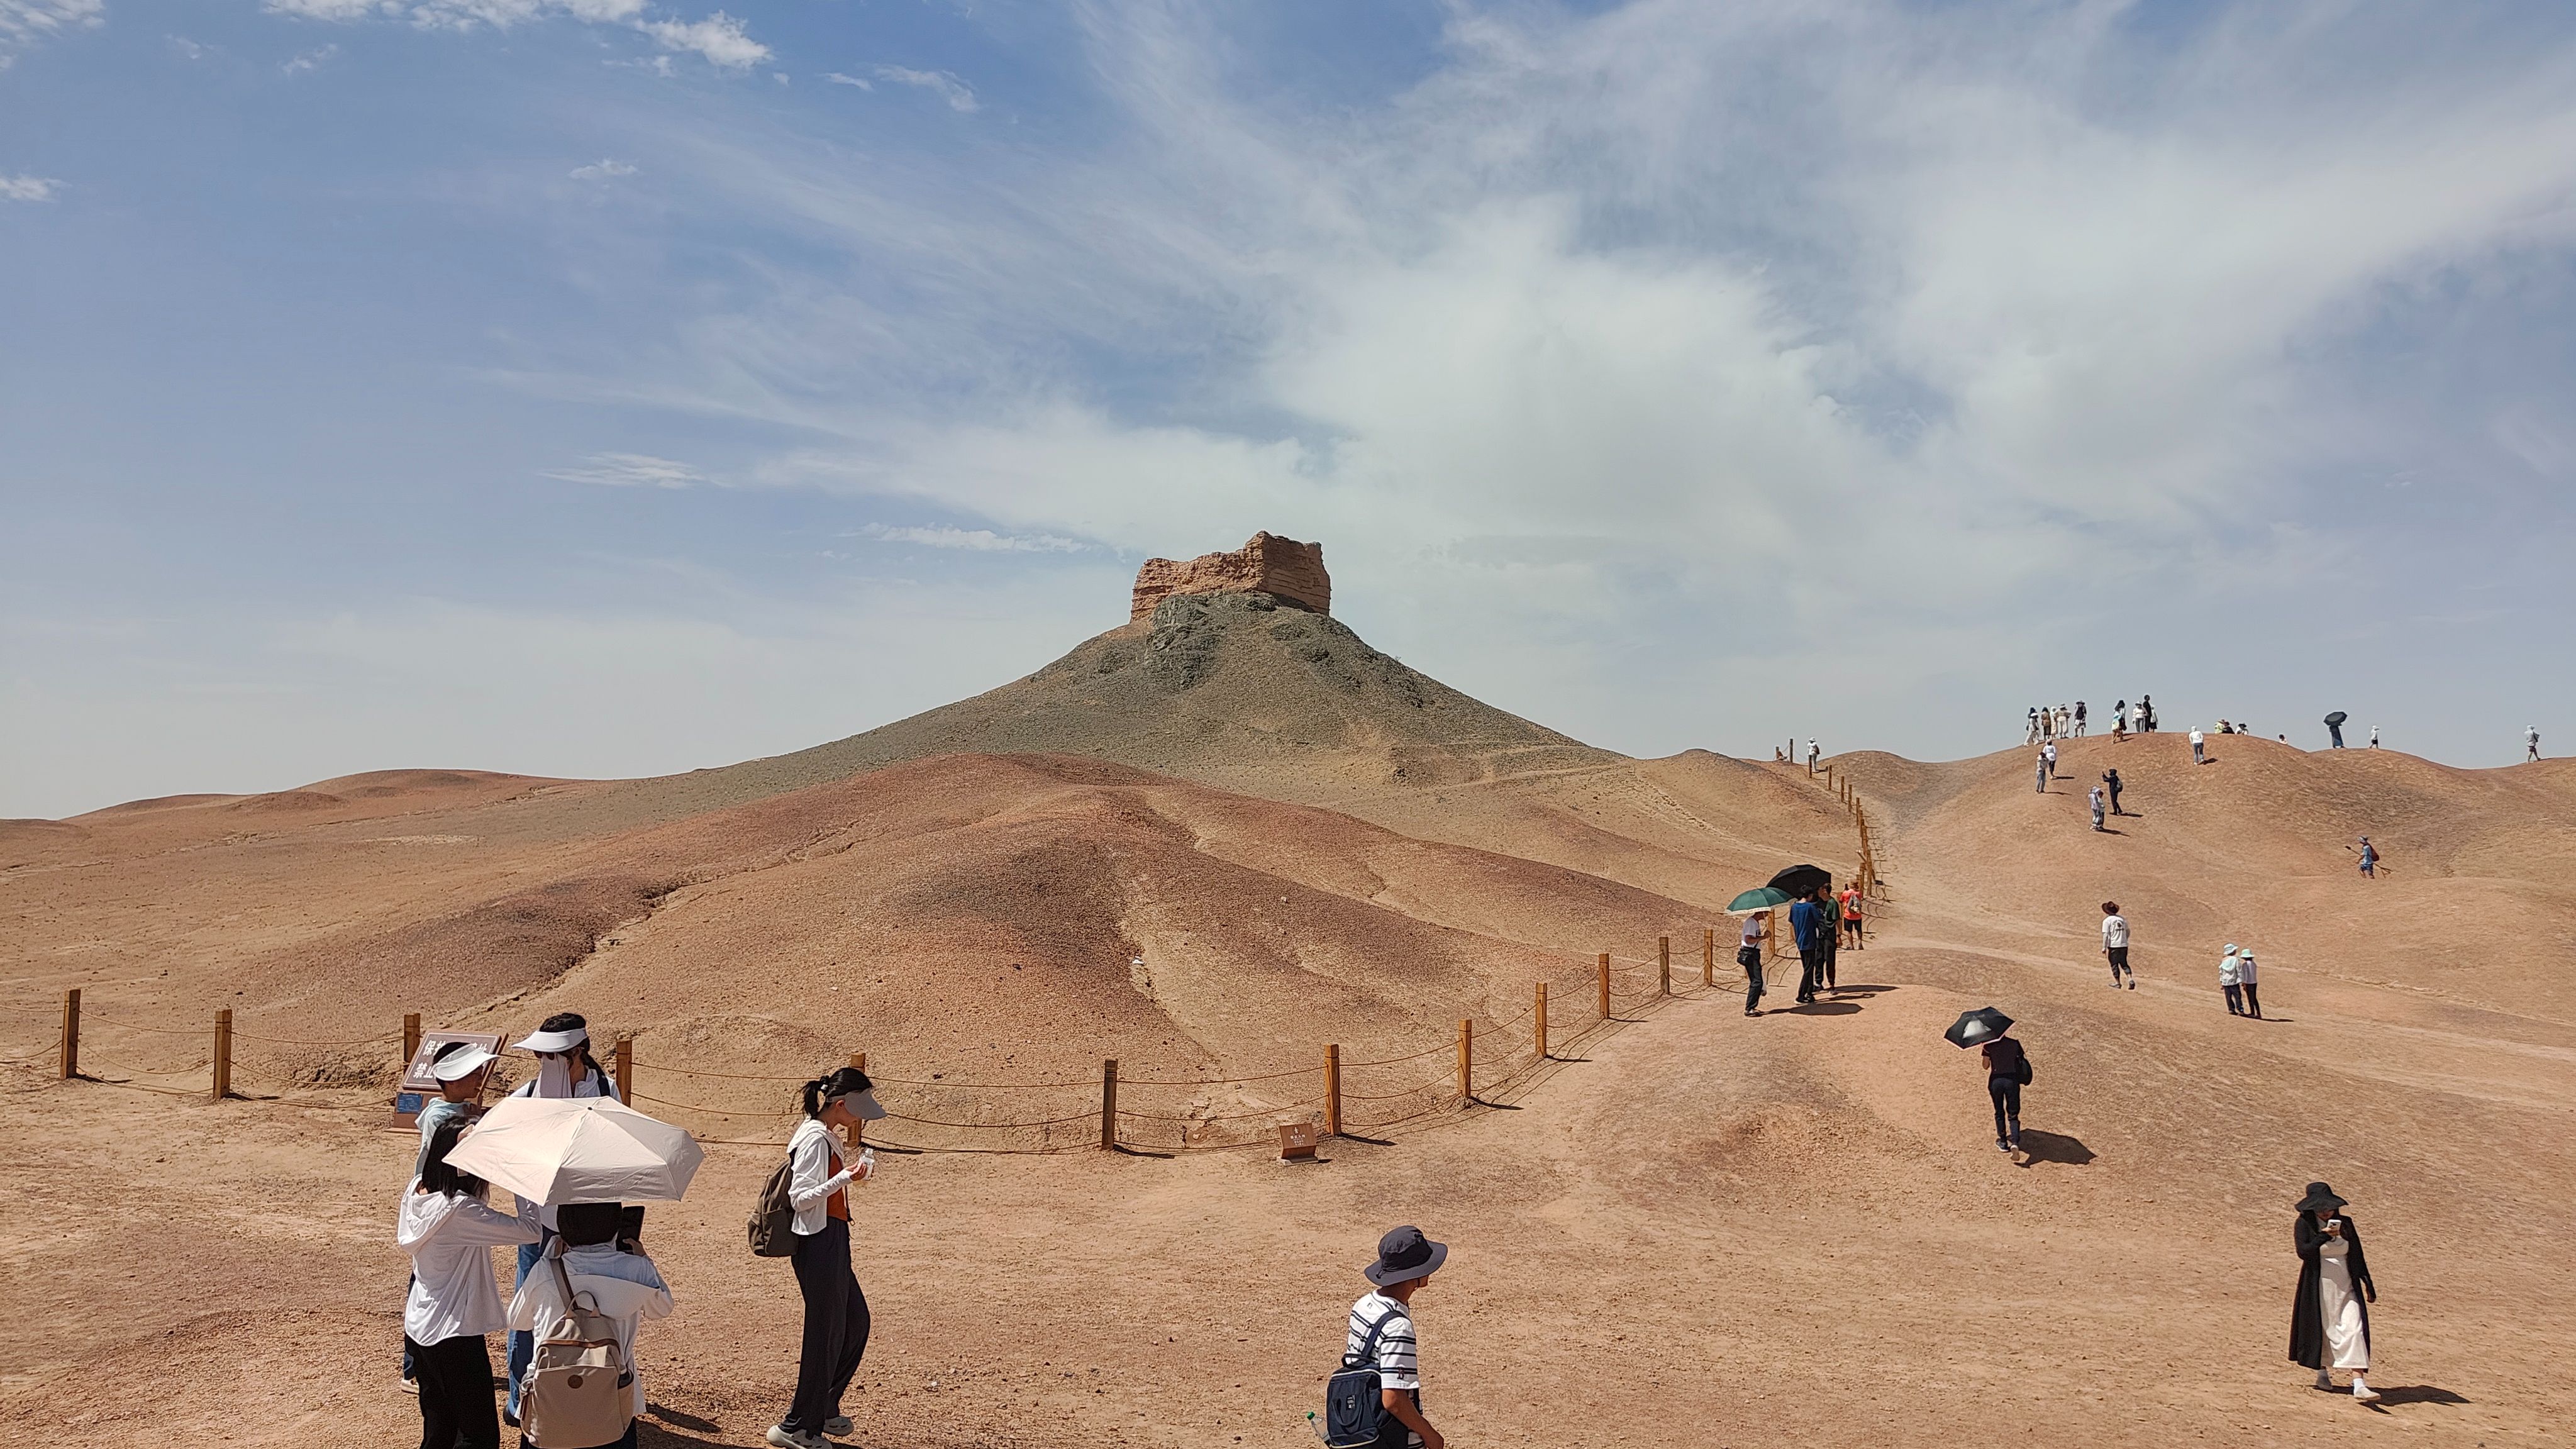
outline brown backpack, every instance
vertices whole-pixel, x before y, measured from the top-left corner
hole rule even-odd
[[[795,1209],[790,1196],[793,1168],[792,1159],[780,1163],[767,1180],[747,1224],[748,1245],[756,1257],[792,1257],[798,1239],[794,1229]]]
[[[544,1449],[593,1449],[622,1440],[632,1421],[632,1369],[625,1363],[615,1320],[579,1303],[558,1251],[547,1254],[567,1305],[565,1315],[536,1342],[533,1359],[523,1380],[520,1414],[524,1439]]]

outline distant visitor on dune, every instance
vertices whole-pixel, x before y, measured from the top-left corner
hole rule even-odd
[[[2238,977],[2244,995],[2245,1015],[2257,1020],[2263,1017],[2259,999],[2258,966],[2251,946],[2239,950],[2237,961]]]
[[[2376,871],[2382,858],[2381,854],[2373,844],[2368,836],[2360,836],[2357,850],[2358,868],[2363,877],[2375,879]]]
[[[2195,765],[2207,764],[2204,732],[2196,725],[2189,733],[2188,740]]]
[[[2219,979],[2228,1014],[2242,1017],[2245,1013],[2242,991],[2239,946],[2230,942],[2225,948],[2219,967]]]
[[[2536,762],[2541,758],[2539,747],[2539,733],[2535,725],[2526,727],[2526,753],[2525,762]]]
[[[2135,983],[2133,970],[2130,965],[2130,925],[2120,911],[2117,901],[2103,901],[2101,907],[2104,917],[2101,928],[2104,953],[2110,967],[2111,983],[2116,989],[2121,987],[2124,974],[2128,977],[2127,987],[2133,990]]]
[[[2316,1371],[2315,1388],[2332,1392],[2334,1369],[2351,1371],[2351,1395],[2366,1403],[2379,1397],[2364,1380],[2370,1361],[2370,1331],[2367,1304],[2376,1302],[2376,1292],[2358,1231],[2344,1211],[2347,1204],[2326,1182],[2311,1182],[2298,1205],[2293,1244],[2302,1264],[2294,1301],[2289,1358]]]

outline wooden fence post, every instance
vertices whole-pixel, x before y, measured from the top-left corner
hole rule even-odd
[[[1610,1020],[1612,1013],[1611,978],[1611,958],[1608,952],[1598,954],[1597,965],[1597,989],[1599,1014],[1602,1020]]]
[[[1341,1074],[1338,1044],[1327,1044],[1324,1049],[1326,1134],[1339,1138],[1342,1132],[1341,1105]]]
[[[864,1122],[854,1120],[846,1130],[847,1145],[854,1151],[863,1145]],[[857,1052],[849,1055],[849,1067],[864,1073],[866,1068],[867,1053]],[[621,1051],[625,1044],[620,1042]]]
[[[1534,1012],[1536,1055],[1541,1060],[1546,1060],[1549,1054],[1547,1035],[1547,982],[1541,980],[1536,985],[1536,996]]]
[[[65,992],[63,1008],[60,1047],[60,1079],[70,1080],[79,1076],[78,1060],[82,990],[73,987]]]
[[[1716,932],[1714,928],[1705,928],[1703,948],[1703,987],[1714,987],[1714,963]]]
[[[1118,1063],[1116,1059],[1104,1059],[1102,1073],[1100,1145],[1102,1150],[1114,1150],[1116,1146],[1115,1123],[1118,1075]]]
[[[421,1014],[417,1012],[404,1013],[402,1029],[402,1062],[404,1071],[408,1071],[409,1065],[417,1055],[422,1037]]]
[[[1666,996],[1671,995],[1671,942],[1669,934],[1658,937],[1659,985],[1659,994]]]
[[[230,1095],[231,1064],[233,1029],[233,1011],[229,1007],[218,1009],[215,1015],[214,1030],[214,1045],[210,1101],[220,1102]]]
[[[1474,1102],[1472,1084],[1473,1019],[1461,1018],[1458,1027],[1457,1052],[1457,1074],[1459,1095],[1463,1104]]]
[[[631,1105],[634,1100],[632,1079],[633,1059],[632,1037],[621,1034],[614,1043],[612,1072],[620,1101]]]

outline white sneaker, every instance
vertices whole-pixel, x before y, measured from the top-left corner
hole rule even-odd
[[[774,1425],[767,1431],[766,1442],[776,1449],[832,1449],[821,1436],[791,1430],[782,1425]]]
[[[854,1421],[846,1416],[834,1416],[826,1421],[823,1427],[823,1434],[832,1437],[845,1437],[854,1433]]]
[[[2381,1396],[2375,1391],[2369,1388],[2358,1375],[2353,1382],[2351,1392],[2356,1401],[2368,1403],[2378,1400]]]

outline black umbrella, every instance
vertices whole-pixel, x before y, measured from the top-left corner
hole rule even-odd
[[[2323,722],[2330,726],[2339,726],[2347,721],[2348,717],[2346,712],[2338,710],[2326,715]]]
[[[2013,1020],[1995,1008],[1988,1006],[1964,1012],[1944,1034],[1946,1040],[1963,1049],[1980,1045],[1999,1037],[2013,1025]]]
[[[1830,872],[1812,864],[1801,864],[1786,868],[1779,872],[1767,883],[1770,888],[1785,892],[1792,898],[1803,897],[1815,890],[1829,887],[1832,879]]]

